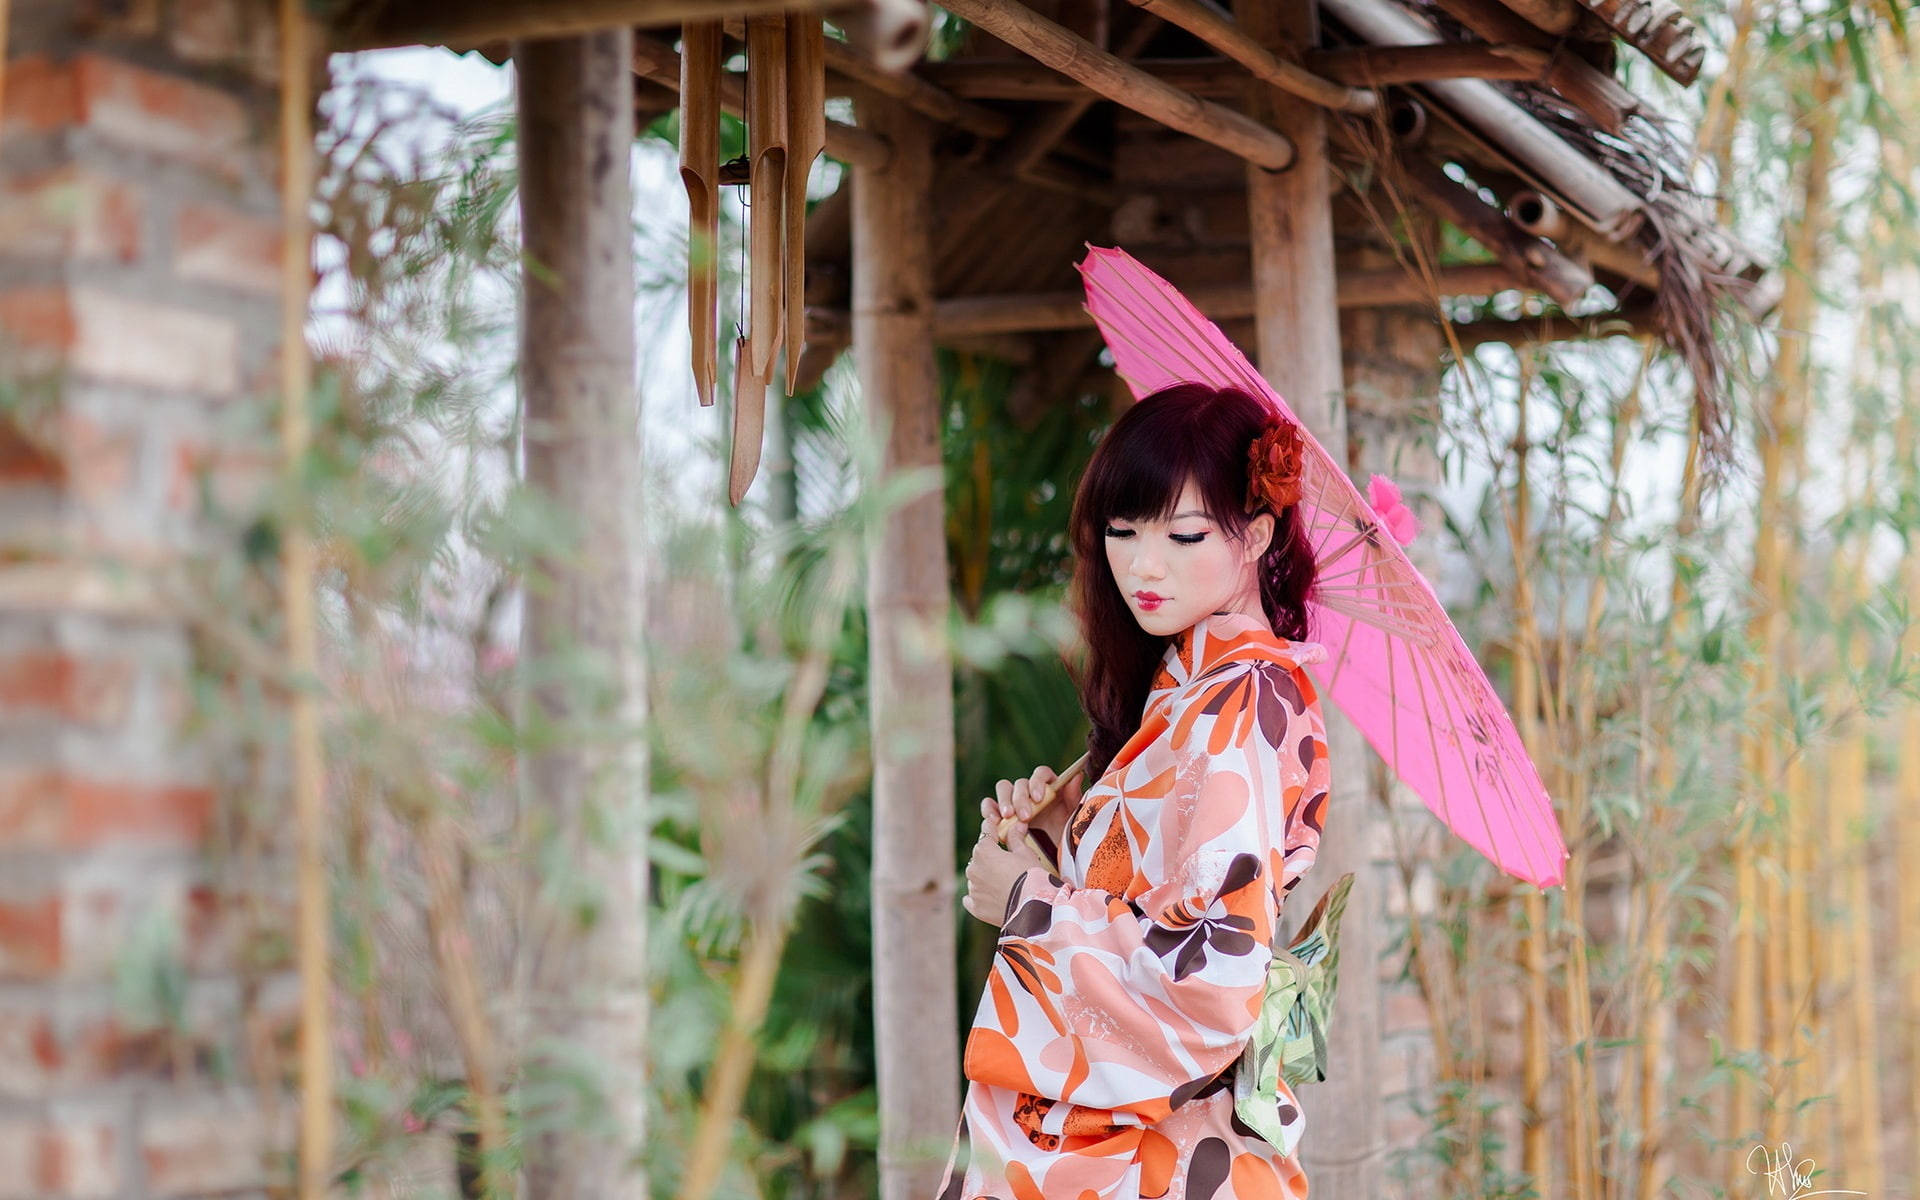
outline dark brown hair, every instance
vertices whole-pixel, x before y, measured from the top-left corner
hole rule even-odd
[[[1188,480],[1193,481],[1212,519],[1230,539],[1239,540],[1258,513],[1246,513],[1249,447],[1273,417],[1266,403],[1242,390],[1194,383],[1173,385],[1140,400],[1121,415],[1093,453],[1077,489],[1069,523],[1076,560],[1071,599],[1086,641],[1089,656],[1078,688],[1089,720],[1087,781],[1096,781],[1140,724],[1152,678],[1170,640],[1140,628],[1111,573],[1103,543],[1108,520],[1169,519]],[[1316,576],[1312,550],[1294,507],[1276,514],[1274,534],[1258,566],[1262,604],[1273,632],[1290,640],[1305,640],[1309,634],[1306,604]]]

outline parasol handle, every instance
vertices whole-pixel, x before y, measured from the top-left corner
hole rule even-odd
[[[1050,783],[1040,797],[1034,809],[1035,814],[1048,806],[1055,798],[1057,794],[1076,778],[1084,773],[1089,755],[1085,753]],[[1018,823],[1015,818],[1008,818],[1001,823],[996,832],[997,839],[1003,844],[1006,837],[1014,825]]]

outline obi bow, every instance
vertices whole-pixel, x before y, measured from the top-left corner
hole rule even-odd
[[[1238,1061],[1234,1082],[1235,1112],[1244,1123],[1286,1155],[1291,1155],[1305,1123],[1281,1121],[1278,1081],[1282,1076],[1292,1086],[1326,1079],[1327,1029],[1335,989],[1338,960],[1337,931],[1353,880],[1352,872],[1342,875],[1312,909],[1295,940],[1285,948],[1276,947],[1266,980],[1264,1000],[1250,1039]]]

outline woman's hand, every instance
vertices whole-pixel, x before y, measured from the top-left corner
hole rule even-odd
[[[997,817],[983,816],[981,830],[966,868],[967,892],[962,901],[963,908],[972,916],[997,927],[1001,924],[1013,885],[1022,873],[1032,867],[1053,868],[1030,849],[1023,840],[1015,840],[1012,850],[1002,847],[996,840]]]
[[[1036,815],[1035,811],[1046,788],[1058,775],[1050,766],[1040,765],[1027,779],[997,781],[995,796],[983,799],[981,810],[996,831],[1002,821],[1013,817],[1017,823],[1008,833],[1005,842],[1008,846],[1024,844],[1029,829],[1039,830],[1048,836],[1056,850],[1064,846],[1064,832],[1069,819],[1078,805],[1084,787],[1084,776],[1078,776],[1055,796],[1054,800]]]

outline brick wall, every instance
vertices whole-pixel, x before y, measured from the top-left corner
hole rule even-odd
[[[248,406],[272,406],[278,230],[268,5],[193,0],[68,3],[14,0],[0,132],[0,1198],[249,1196],[267,1187],[286,1106],[258,1086],[261,1047],[285,1037],[294,994],[283,965],[270,957],[242,974],[236,884],[210,841],[228,820],[219,749],[186,736],[192,655],[187,627],[161,601],[157,581],[212,536],[199,508],[203,472],[221,500],[247,504],[272,459],[231,431]]]
[[[1393,1179],[1394,1158],[1417,1147],[1429,1125],[1414,1106],[1432,1107],[1436,1079],[1429,1009],[1415,980],[1401,975],[1406,964],[1405,935],[1408,913],[1416,910],[1431,916],[1434,908],[1429,867],[1417,869],[1411,896],[1395,857],[1396,835],[1416,862],[1434,851],[1444,830],[1420,800],[1379,771],[1370,797],[1371,886],[1383,898],[1387,927],[1380,942],[1390,948],[1378,965],[1381,1042],[1380,1101],[1390,1195],[1403,1194]],[[1347,310],[1341,316],[1342,353],[1347,392],[1348,454],[1357,478],[1377,471],[1399,482],[1426,526],[1435,525],[1434,510],[1419,499],[1439,479],[1440,469],[1432,438],[1431,415],[1439,387],[1443,337],[1428,311],[1415,307]],[[1367,239],[1353,238],[1342,245],[1339,258],[1342,270],[1388,267],[1395,261]],[[1418,540],[1410,550],[1424,571],[1436,566]]]

